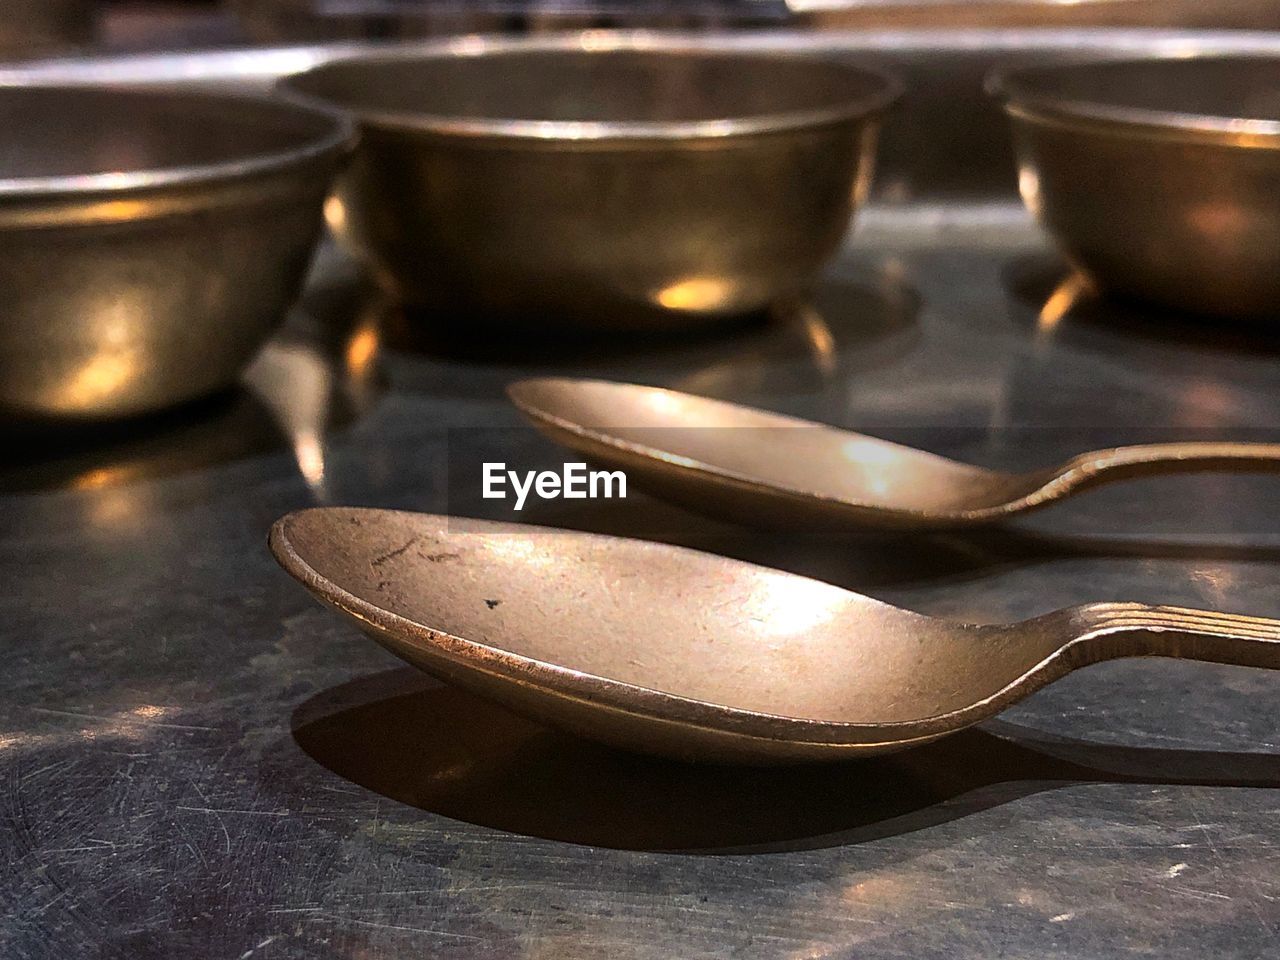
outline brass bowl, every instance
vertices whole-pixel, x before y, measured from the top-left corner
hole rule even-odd
[[[497,323],[596,329],[678,326],[759,309],[802,290],[837,249],[869,181],[878,115],[899,92],[895,81],[838,61],[727,51],[689,51],[621,45],[523,49],[475,40],[444,48],[330,62],[284,81],[291,91],[354,112],[361,127],[361,147],[341,183],[329,221],[400,299],[439,314]]]
[[[0,88],[0,125],[6,133],[0,163],[0,409],[6,419],[89,418],[141,414],[206,394],[231,384],[281,320],[299,288],[320,230],[325,193],[354,136],[347,120],[329,113],[259,97],[170,90],[18,86]]]
[[[989,91],[1002,98],[1013,123],[1021,193],[1027,204],[1073,264],[1103,289],[1194,312],[1258,317],[1280,314],[1280,58],[1194,56],[1186,58],[1064,64],[997,71],[989,80]]]
[[[0,59],[8,60],[73,54],[79,48],[86,48],[93,42],[96,31],[96,5],[93,0],[0,0]]]

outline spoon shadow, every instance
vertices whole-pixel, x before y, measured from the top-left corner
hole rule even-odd
[[[1280,563],[1280,544],[1238,544],[1200,540],[1153,540],[1144,538],[1060,535],[1003,526],[958,533],[933,534],[926,537],[847,541],[822,550],[819,543],[802,552],[786,545],[755,543],[738,550],[729,549],[729,556],[826,580],[856,591],[885,587],[936,586],[969,583],[1019,569],[1066,560],[1183,560],[1201,563]]]
[[[365,677],[322,692],[300,705],[292,715],[292,736],[306,754],[333,773],[392,800],[451,819],[518,834],[613,849],[718,854],[816,849],[865,842],[918,831],[1059,786],[1101,783],[1280,787],[1280,756],[1123,747],[1043,738],[1008,724],[994,723],[906,751],[839,764],[779,769],[686,764],[624,753],[540,726],[406,667]]]
[[[1243,543],[1201,538],[1153,539],[1145,536],[1055,534],[1005,523],[962,530],[908,534],[873,530],[825,535],[776,537],[725,522],[693,515],[683,509],[645,496],[611,501],[531,501],[517,518],[524,522],[662,542],[698,549],[827,581],[860,592],[878,587],[969,582],[1011,570],[1063,560],[1139,559],[1231,563],[1280,563],[1280,543]],[[459,513],[509,521],[513,517],[506,502],[469,500],[459,496]]]

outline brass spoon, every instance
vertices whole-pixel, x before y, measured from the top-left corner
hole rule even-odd
[[[316,595],[401,658],[443,679],[541,720],[617,746],[678,757],[753,762],[832,760],[919,744],[979,722],[1073,669],[1108,658],[1154,655],[1280,668],[1280,621],[1134,603],[1086,604],[1006,626],[961,624],[923,616],[808,578],[671,545],[532,526],[371,509],[316,508],[286,516],[273,527],[270,545],[282,566]]]
[[[1280,444],[1197,442],[1127,446],[1081,454],[1058,466],[1023,474],[1003,473],[969,465],[906,446],[804,420],[669,390],[592,380],[549,378],[518,381],[507,388],[516,407],[550,438],[595,461],[620,469],[655,493],[701,512],[759,525],[829,529],[836,527],[935,529],[987,523],[1036,509],[1102,483],[1143,476],[1216,470],[1280,472]]]

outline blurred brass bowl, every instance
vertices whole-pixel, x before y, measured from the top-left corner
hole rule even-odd
[[[330,221],[402,301],[438,312],[505,324],[599,329],[677,326],[758,309],[802,290],[837,249],[869,181],[878,115],[898,93],[896,82],[838,61],[727,51],[695,52],[628,46],[514,49],[484,40],[431,51],[332,62],[284,81],[292,91],[356,113],[362,141],[331,210]]]
[[[76,48],[90,46],[95,36],[96,5],[93,0],[0,0],[0,58],[7,60],[71,54]]]
[[[1258,317],[1280,314],[1280,58],[1194,56],[1185,58],[1040,66],[996,72],[989,80],[989,90],[1003,99],[1013,122],[1022,197],[1072,263],[1104,289],[1195,312]]]
[[[300,285],[320,230],[324,196],[354,135],[347,121],[332,114],[264,98],[195,92],[108,88],[0,87],[0,127],[6,132],[0,167],[0,412],[11,419],[88,418],[139,414],[184,401],[230,385],[280,321]]]
[[[1273,29],[1280,24],[1280,14],[1270,0],[1096,0],[787,0],[786,5],[795,13],[801,26],[830,30],[986,30],[1052,28],[1192,28]],[[1082,36],[1076,43],[1091,43],[1093,39]]]

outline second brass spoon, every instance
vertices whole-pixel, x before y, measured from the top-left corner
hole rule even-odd
[[[514,405],[548,437],[597,462],[620,468],[656,494],[701,512],[746,523],[824,529],[836,526],[901,529],[935,529],[988,523],[1040,508],[1091,487],[1118,480],[1145,476],[1218,470],[1280,473],[1280,443],[1194,442],[1124,446],[1080,454],[1055,467],[1019,474],[988,470],[884,440],[762,410],[658,388],[582,379],[543,378],[518,381],[507,388]]]

